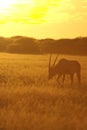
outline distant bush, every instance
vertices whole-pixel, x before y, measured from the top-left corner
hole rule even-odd
[[[7,48],[8,44],[8,40],[6,38],[2,37],[0,37],[0,52],[5,52]]]
[[[87,37],[80,37],[72,39],[61,39],[55,40],[50,38],[44,39],[40,39],[40,40],[33,38],[26,37],[22,36],[15,36],[8,38],[0,37],[0,52],[16,53],[23,54],[39,54],[54,53],[65,54],[82,55],[87,55]]]
[[[13,53],[18,53],[29,54],[27,53],[31,54],[35,54],[40,53],[40,51],[38,45],[38,41],[36,39],[25,37],[20,37],[22,38],[18,38],[14,41],[13,42],[9,47],[8,52]]]

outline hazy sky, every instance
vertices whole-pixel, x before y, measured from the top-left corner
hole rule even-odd
[[[8,37],[16,35],[20,35],[38,38],[52,38],[56,39],[63,38],[70,38],[83,36],[87,36],[87,0],[2,0],[4,1],[0,2],[0,36],[3,36]]]

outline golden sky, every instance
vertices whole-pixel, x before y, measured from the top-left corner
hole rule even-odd
[[[7,37],[15,35],[20,35],[38,38],[61,38],[70,38],[82,36],[87,36],[87,0],[2,0],[4,1],[0,2],[0,35],[3,36]]]

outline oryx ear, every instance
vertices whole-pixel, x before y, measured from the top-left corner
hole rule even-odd
[[[58,58],[59,54],[58,53],[54,61],[53,66],[54,66]]]

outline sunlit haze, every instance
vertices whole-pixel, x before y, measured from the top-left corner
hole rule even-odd
[[[4,1],[0,1],[0,35],[3,36],[8,37],[16,35],[20,35],[32,37],[37,38],[52,38],[56,39],[63,38],[71,38],[83,36],[87,36],[87,0],[44,0],[2,0]]]

